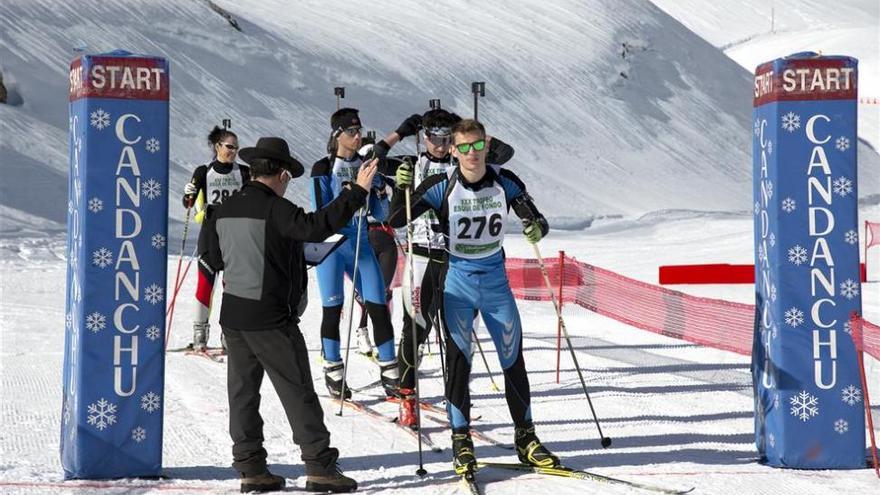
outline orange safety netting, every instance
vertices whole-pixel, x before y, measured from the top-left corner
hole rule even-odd
[[[599,314],[640,329],[702,345],[746,355],[751,355],[755,312],[754,305],[695,296],[633,279],[577,260],[572,257],[565,256],[544,259],[554,296],[559,298],[560,264],[563,268],[561,303],[572,303]],[[506,270],[514,296],[519,299],[537,301],[549,301],[551,297],[543,278],[538,260],[529,258],[506,258]],[[864,352],[880,360],[880,327],[862,319],[862,344]],[[403,253],[399,256],[394,286],[399,286],[405,257]]]

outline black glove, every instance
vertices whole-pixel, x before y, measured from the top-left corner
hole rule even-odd
[[[400,137],[402,139],[409,136],[413,136],[417,133],[420,126],[421,126],[422,116],[418,114],[413,114],[403,121],[395,131]]]

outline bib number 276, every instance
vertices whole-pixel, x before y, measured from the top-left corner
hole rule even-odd
[[[488,224],[488,232],[490,236],[494,237],[500,234],[503,226],[501,214],[495,213],[488,217],[463,217],[459,219],[457,223],[459,229],[457,237],[461,239],[476,239],[481,238],[486,227]],[[475,231],[471,232],[473,226]]]

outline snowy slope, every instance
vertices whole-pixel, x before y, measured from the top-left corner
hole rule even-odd
[[[209,158],[204,136],[211,125],[228,116],[246,145],[261,135],[278,134],[290,140],[295,154],[308,164],[320,158],[326,139],[328,115],[335,107],[331,87],[346,85],[349,104],[360,107],[366,124],[384,134],[410,113],[424,111],[428,98],[440,97],[445,105],[463,114],[471,114],[470,80],[486,80],[487,92],[479,113],[491,131],[517,147],[513,166],[530,185],[542,208],[558,221],[566,217],[578,225],[596,215],[627,215],[671,208],[742,211],[750,205],[749,73],[646,0],[535,3],[523,0],[484,5],[478,16],[468,2],[447,2],[442,10],[469,15],[432,15],[417,1],[380,5],[362,0],[347,2],[344,9],[332,10],[323,2],[217,1],[236,17],[244,32],[236,32],[203,1],[78,2],[75,9],[58,0],[6,0],[0,22],[0,69],[24,102],[21,106],[0,106],[0,155],[4,172],[29,173],[42,196],[66,195],[66,73],[69,61],[80,52],[97,53],[116,48],[167,56],[172,64],[172,218],[183,217],[176,198],[191,169]],[[4,180],[1,204],[61,223],[64,217],[60,202],[38,206]],[[861,194],[880,191],[877,181],[863,181]],[[292,197],[302,202],[306,197],[305,181],[300,181]]]
[[[863,97],[880,98],[880,3],[875,0],[847,0],[835,3],[834,8],[828,8],[828,3],[820,0],[775,0],[771,2],[756,0],[740,0],[736,2],[719,2],[708,0],[651,0],[658,6],[742,65],[746,70],[753,71],[760,63],[796,52],[811,51],[831,55],[849,55],[859,59],[859,94]],[[880,104],[864,103],[859,106],[859,137],[876,150],[880,149]],[[861,170],[871,170],[875,176],[880,176],[880,168],[870,152],[861,145],[859,152]]]

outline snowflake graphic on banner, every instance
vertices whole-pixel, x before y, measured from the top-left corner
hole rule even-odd
[[[160,141],[154,137],[147,140],[145,144],[146,150],[151,153],[157,153],[160,149]]]
[[[780,397],[779,393],[775,393],[774,396],[774,403],[773,401],[774,408],[778,409],[780,406]]]
[[[850,385],[842,390],[841,398],[843,402],[851,406],[853,406],[860,402],[861,402],[861,390],[853,385]]]
[[[69,329],[72,327],[73,315],[69,311],[66,315],[65,320],[65,327]]]
[[[165,247],[166,243],[166,237],[159,233],[155,233],[151,238],[151,243],[154,248],[159,249]]]
[[[72,201],[68,201],[68,214],[72,214],[74,210],[73,202]]]
[[[858,282],[856,282],[851,279],[847,279],[842,283],[840,284],[840,288],[841,294],[848,299],[852,299],[859,295],[860,291]]]
[[[773,233],[771,232],[769,236],[769,243],[771,247],[775,246],[776,242],[776,238],[775,233]]]
[[[96,311],[97,312],[93,312],[86,317],[86,328],[94,333],[98,332],[106,327],[106,317],[102,314]]]
[[[775,435],[771,433],[768,437],[769,445],[772,447],[770,448],[775,448],[776,443],[775,439]]]
[[[153,178],[147,180],[143,183],[143,187],[142,194],[146,197],[151,200],[161,196],[162,192],[160,183]]]
[[[848,422],[841,418],[841,419],[836,420],[834,424],[834,430],[838,433],[842,435],[848,431]]]
[[[777,298],[777,288],[774,283],[773,285],[772,283],[770,290],[770,297],[772,302],[775,302]]]
[[[795,307],[793,307],[786,311],[784,315],[785,323],[795,328],[800,325],[804,323],[804,312]]]
[[[772,181],[768,181],[767,184],[766,188],[766,192],[768,200],[772,199],[774,191],[774,187]]]
[[[799,266],[807,261],[807,250],[799,245],[796,245],[788,250],[788,261],[798,266]]]
[[[760,203],[756,201],[754,204],[754,214],[757,216],[760,212]]]
[[[132,438],[135,442],[139,443],[146,439],[146,430],[141,427],[137,427],[132,430]]]
[[[151,413],[159,409],[160,403],[160,396],[157,394],[151,391],[141,397],[141,408],[149,413]]]
[[[781,204],[782,209],[787,213],[792,213],[796,208],[796,201],[791,198],[785,198]]]
[[[845,233],[845,241],[851,245],[855,245],[858,241],[858,233],[854,230],[850,230]]]
[[[103,201],[96,197],[94,197],[89,200],[88,205],[88,209],[93,213],[97,213],[103,209]]]
[[[848,334],[848,335],[852,335],[852,331],[851,324],[849,321],[845,321],[843,325],[844,332]]]
[[[792,396],[790,400],[791,407],[790,412],[791,414],[804,422],[819,414],[818,399],[805,391],[802,391],[797,395]]]
[[[772,141],[768,141],[767,144],[767,150],[768,154],[772,154],[773,152],[773,143]]]
[[[151,304],[156,305],[164,299],[164,289],[157,284],[152,284],[146,288],[144,294],[144,299]]]
[[[146,330],[146,336],[149,340],[154,341],[160,338],[161,334],[160,329],[157,325],[150,325]]]
[[[790,112],[782,116],[782,128],[789,132],[793,132],[801,127],[800,116],[792,112]]]
[[[71,403],[73,399],[69,398],[65,401],[64,407],[63,418],[63,422],[65,425],[69,424],[72,415],[71,410]]]
[[[103,430],[116,422],[116,418],[117,406],[114,404],[107,401],[102,397],[97,403],[90,404],[88,407],[88,415],[87,420],[88,424],[93,425],[99,430]]]
[[[842,152],[848,150],[850,146],[850,141],[847,137],[841,136],[836,139],[835,144],[836,149]]]
[[[833,181],[833,191],[841,197],[845,197],[853,191],[853,187],[852,182],[849,178],[843,177],[839,177]]]
[[[759,263],[764,261],[765,255],[765,253],[762,245],[759,244],[757,252],[757,256]]]
[[[106,248],[102,247],[92,253],[92,264],[99,267],[103,269],[112,264],[112,252]]]
[[[761,125],[760,124],[760,120],[756,119],[754,122],[754,133],[756,138],[760,136],[760,129]]]
[[[110,114],[100,108],[90,113],[90,125],[98,130],[102,130],[110,125]]]

